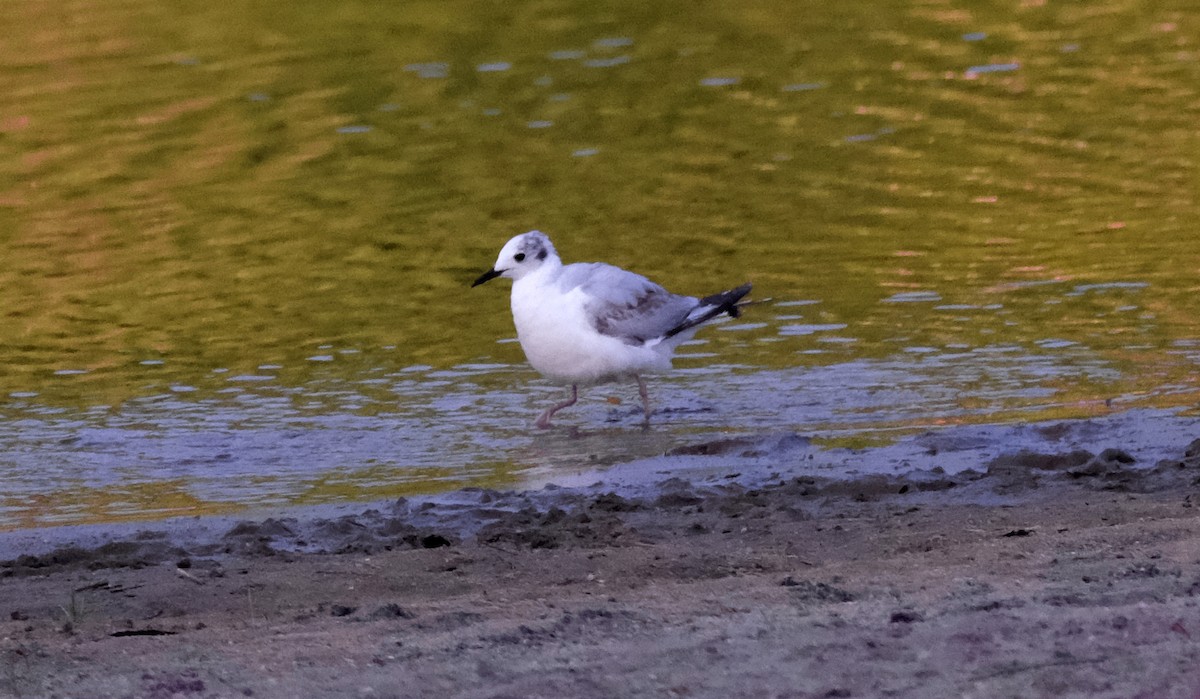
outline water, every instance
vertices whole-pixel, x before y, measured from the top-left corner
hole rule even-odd
[[[12,31],[0,43],[0,528],[234,511],[243,507],[376,498],[476,484],[501,487],[650,455],[710,433],[791,429],[836,443],[873,443],[938,424],[1084,416],[1127,407],[1195,407],[1200,340],[1197,110],[1200,106],[1200,10],[1184,2],[1157,3],[1151,11],[1121,3],[877,3],[753,2],[699,9],[692,3],[336,3],[5,3],[0,18]],[[649,433],[638,430],[636,391],[626,385],[595,388],[562,419],[585,433],[530,434],[530,418],[564,394],[526,370],[508,318],[506,285],[467,288],[512,234],[537,227],[550,233],[567,261],[603,259],[637,269],[675,290],[705,294],[752,279],[756,296],[774,299],[733,323],[707,329],[650,391],[661,412]]]

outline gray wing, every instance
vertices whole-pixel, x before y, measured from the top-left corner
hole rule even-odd
[[[673,294],[640,275],[604,263],[569,264],[558,279],[563,291],[579,287],[589,298],[584,307],[592,326],[601,334],[617,338],[628,344],[639,345],[660,337],[687,319],[688,315],[698,304],[697,299]]]

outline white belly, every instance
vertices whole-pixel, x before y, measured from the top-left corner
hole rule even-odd
[[[514,284],[512,292],[513,317],[520,343],[531,366],[549,379],[562,383],[579,384],[601,383],[641,373],[670,369],[669,348],[661,345],[656,349],[627,344],[615,338],[599,334],[589,322],[583,310],[582,299],[576,291],[561,297],[539,294],[535,284],[526,283],[534,280],[525,279]]]

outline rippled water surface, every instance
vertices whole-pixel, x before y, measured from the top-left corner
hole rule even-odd
[[[718,433],[789,429],[837,443],[865,443],[936,424],[1082,416],[1134,406],[1196,407],[1200,353],[1200,174],[1200,8],[1189,2],[739,2],[180,3],[75,1],[0,4],[0,223],[0,528],[228,511],[246,507],[377,498],[470,485],[511,486],[645,456]],[[675,373],[651,381],[656,424],[642,432],[632,386],[598,386],[561,419],[568,428],[535,435],[529,425],[537,411],[566,394],[526,369],[508,317],[507,281],[467,288],[511,235],[534,227],[550,232],[567,261],[602,259],[635,269],[679,292],[708,293],[751,279],[764,303],[685,346]]]

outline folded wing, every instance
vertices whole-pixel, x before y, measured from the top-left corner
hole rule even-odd
[[[640,275],[603,263],[568,265],[558,281],[567,290],[578,287],[587,297],[584,309],[592,325],[599,333],[619,339],[627,344],[640,345],[665,337],[674,328],[687,321],[690,313],[700,305],[699,299],[673,294]]]

